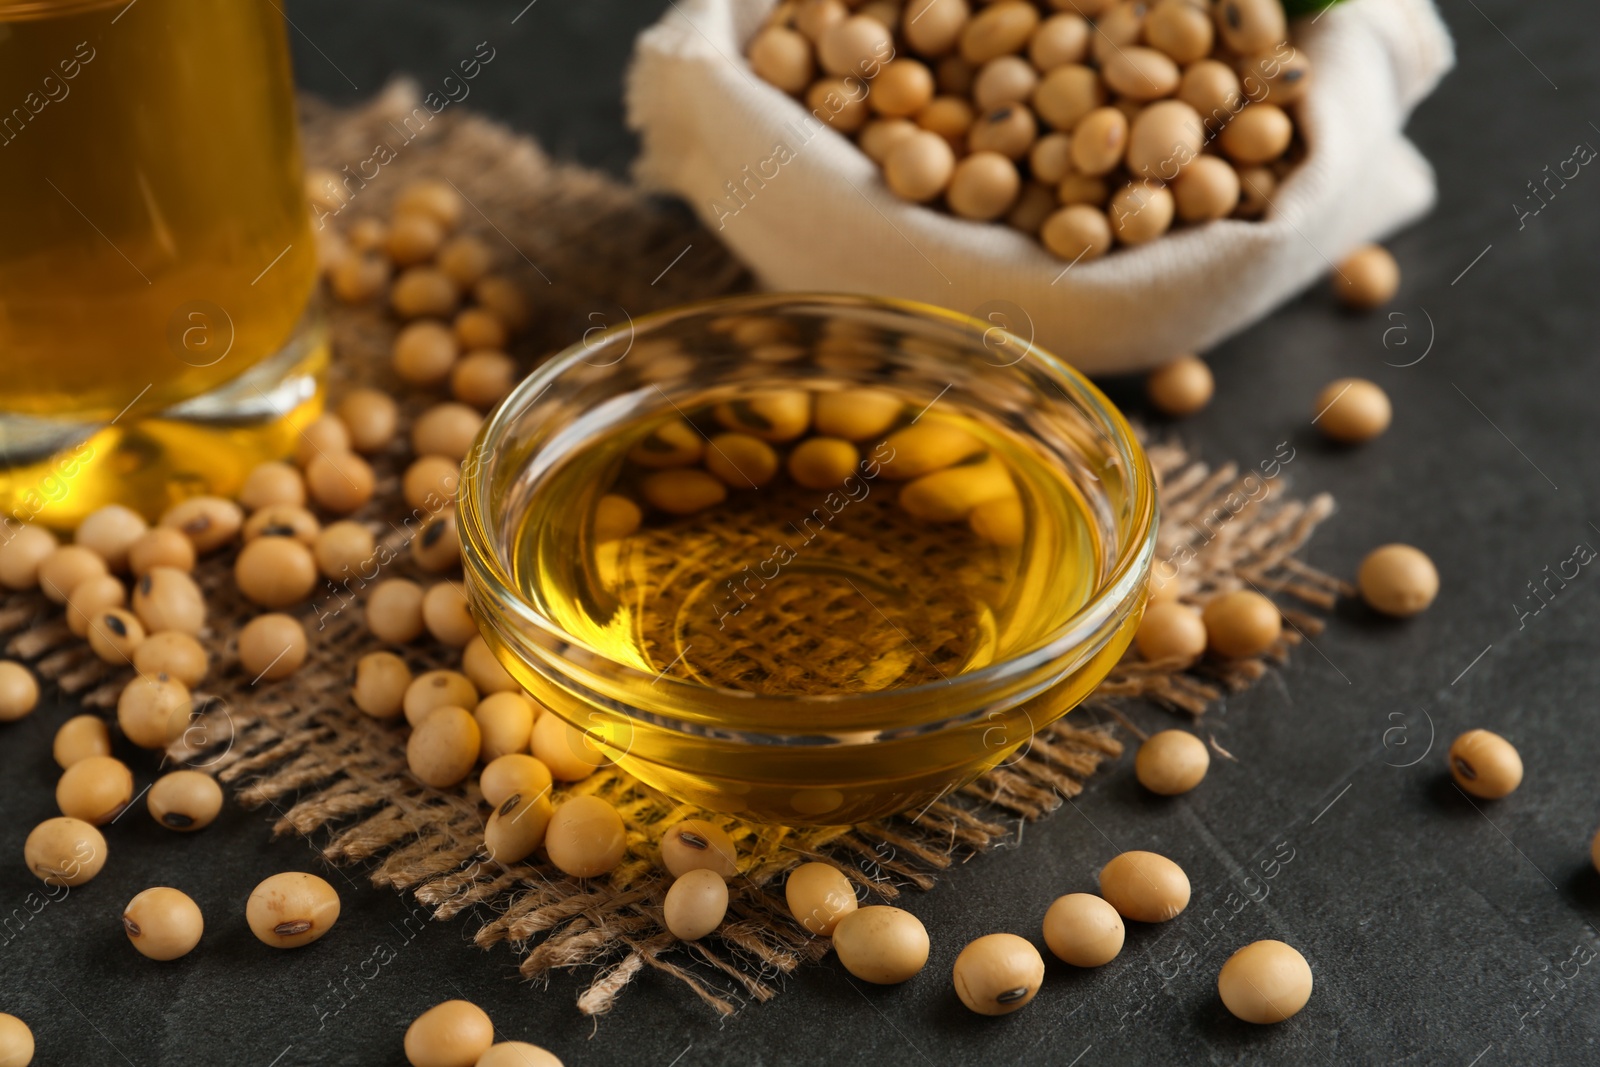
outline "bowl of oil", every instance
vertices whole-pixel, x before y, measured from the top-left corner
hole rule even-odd
[[[486,640],[504,666],[532,696],[641,781],[687,803],[770,823],[842,825],[925,806],[1017,754],[1088,695],[1122,655],[1141,617],[1157,522],[1154,476],[1126,420],[1090,382],[1043,351],[987,323],[923,305],[843,295],[780,294],[730,298],[663,312],[590,339],[546,362],[489,417],[462,469],[460,514],[467,583]]]

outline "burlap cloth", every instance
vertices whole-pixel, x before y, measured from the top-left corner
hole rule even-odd
[[[1326,495],[1302,502],[1243,478],[1234,464],[1211,468],[1172,444],[1153,444],[1149,455],[1162,481],[1163,531],[1158,560],[1183,560],[1182,595],[1191,602],[1246,583],[1277,596],[1290,624],[1283,641],[1259,659],[1179,670],[1130,658],[1115,669],[1084,707],[1036,736],[1023,754],[925,812],[846,830],[760,828],[719,817],[741,849],[743,873],[733,882],[728,919],[715,935],[696,943],[679,943],[662,926],[661,906],[668,880],[656,863],[656,842],[664,826],[695,812],[608,768],[569,788],[614,802],[628,825],[629,855],[606,879],[576,880],[537,860],[506,867],[488,861],[480,849],[486,810],[475,782],[444,791],[423,786],[406,769],[404,727],[376,722],[355,710],[349,695],[354,660],[381,645],[365,629],[359,603],[331,604],[324,591],[303,611],[313,647],[305,666],[285,681],[255,685],[238,664],[232,640],[240,624],[258,612],[233,590],[231,552],[202,560],[196,576],[213,596],[208,641],[214,670],[197,691],[200,714],[177,754],[216,774],[244,806],[269,806],[279,814],[275,833],[311,835],[330,864],[363,864],[374,884],[412,893],[440,921],[467,914],[482,948],[505,942],[522,955],[521,974],[535,980],[558,968],[583,968],[590,981],[576,1002],[583,1013],[603,1013],[644,966],[675,976],[721,1013],[774,996],[781,976],[829,951],[790,919],[781,894],[785,872],[810,859],[830,859],[878,901],[933,887],[940,871],[1007,838],[1016,820],[1041,818],[1078,793],[1103,761],[1123,753],[1109,720],[1160,719],[1162,710],[1199,716],[1224,689],[1246,686],[1321,622],[1291,601],[1326,610],[1342,584],[1302,564],[1293,555],[1333,505]],[[398,83],[365,107],[342,111],[308,100],[303,115],[308,161],[335,169],[356,165],[386,143],[396,156],[363,188],[337,224],[362,215],[385,216],[393,196],[410,178],[450,178],[470,202],[464,227],[495,245],[533,304],[533,327],[514,352],[527,366],[573,342],[597,322],[746,288],[748,277],[713,238],[683,213],[592,171],[551,162],[534,143],[460,108],[446,108],[408,142],[405,121],[417,104],[414,88]],[[69,633],[60,609],[31,593],[11,596],[0,609],[8,649],[89,708],[110,712],[130,672],[106,666]],[[354,381],[384,385],[405,396],[385,358],[396,326],[376,304],[332,307],[334,395]],[[408,456],[403,436],[377,460],[378,495],[360,517],[397,544],[404,535],[390,525],[407,512],[398,487]],[[458,666],[459,653],[431,644],[405,649],[414,670]],[[391,572],[426,581],[403,552]],[[432,400],[408,395],[408,414]]]

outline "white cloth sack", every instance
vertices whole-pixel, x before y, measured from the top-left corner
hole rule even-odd
[[[1350,249],[1382,237],[1426,214],[1435,198],[1433,170],[1401,132],[1408,114],[1454,63],[1451,41],[1430,0],[1350,0],[1291,25],[1291,39],[1313,62],[1313,84],[1296,114],[1309,154],[1279,187],[1266,220],[1223,220],[1183,230],[1070,268],[1029,237],[1003,225],[973,222],[900,200],[885,187],[877,167],[846,137],[816,124],[802,103],[753,75],[743,57],[744,47],[772,7],[770,0],[674,0],[665,17],[639,38],[627,92],[629,123],[643,138],[635,175],[645,187],[678,193],[769,289],[871,293],[926,302],[971,314],[998,304],[1020,309],[1024,322],[1005,324],[1089,373],[1143,370],[1181,353],[1199,352],[1247,326],[1324,274]]]

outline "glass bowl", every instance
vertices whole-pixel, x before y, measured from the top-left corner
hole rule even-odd
[[[919,304],[845,295],[777,294],[726,298],[658,313],[586,339],[550,360],[521,384],[487,419],[464,465],[459,497],[465,576],[479,625],[496,658],[539,703],[577,729],[572,743],[595,747],[641,781],[685,802],[765,823],[844,825],[926,806],[1015,755],[1042,729],[1082,702],[1121,657],[1142,615],[1157,526],[1155,484],[1147,459],[1126,420],[1087,379],[1022,338],[989,322]],[[1098,544],[1088,599],[1068,618],[1021,652],[934,682],[868,691],[801,695],[752,692],[638,668],[569,633],[534,602],[517,554],[532,493],[582,449],[617,427],[711,394],[731,400],[788,385],[815,390],[867,386],[899,392],[911,404],[954,404],[964,417],[1007,431],[1060,471],[1081,496]],[[602,485],[574,493],[570,513],[593,516]],[[571,522],[572,551],[581,552],[583,518]],[[564,537],[568,522],[558,517],[545,534]]]

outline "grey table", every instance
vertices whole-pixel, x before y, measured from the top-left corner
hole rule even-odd
[[[34,913],[24,902],[37,885],[17,862],[28,827],[53,813],[49,735],[69,709],[49,708],[4,732],[0,782],[0,1006],[30,1019],[40,1043],[39,1064],[394,1064],[408,1020],[436,1001],[464,995],[487,1008],[504,1036],[543,1042],[572,1064],[979,1063],[1387,1063],[1469,1065],[1600,1062],[1599,880],[1586,855],[1597,824],[1596,578],[1588,569],[1537,604],[1529,590],[1581,544],[1600,545],[1595,286],[1600,178],[1584,171],[1522,227],[1513,206],[1578,143],[1600,144],[1595,22],[1587,4],[1471,0],[1448,10],[1461,65],[1417,115],[1411,130],[1439,171],[1442,199],[1435,215],[1392,243],[1406,276],[1393,316],[1347,317],[1318,289],[1214,352],[1218,400],[1178,432],[1209,456],[1253,463],[1290,441],[1289,491],[1333,491],[1342,505],[1309,548],[1311,562],[1347,575],[1370,546],[1395,539],[1422,545],[1438,562],[1444,589],[1430,613],[1408,624],[1385,623],[1351,606],[1285,669],[1211,711],[1205,724],[1235,756],[1190,797],[1163,802],[1140,792],[1126,760],[1014,847],[959,867],[933,892],[910,900],[935,942],[927,973],[901,988],[866,988],[829,963],[800,972],[776,1001],[722,1021],[674,984],[646,974],[598,1024],[578,1016],[570,975],[537,988],[518,982],[513,955],[471,946],[472,920],[419,925],[404,898],[366,887],[358,872],[329,873],[346,900],[337,934],[303,952],[263,952],[239,918],[244,897],[258,878],[291,865],[316,865],[303,842],[269,842],[269,816],[232,807],[208,833],[179,839],[140,818],[116,829],[116,861],[101,878]],[[538,136],[554,153],[623,173],[634,147],[622,124],[618,87],[633,35],[662,10],[660,2],[481,0],[288,0],[300,82],[340,101],[374,92],[395,71],[433,82],[484,39],[503,55],[475,84],[471,104]],[[1093,872],[1119,848],[1148,847],[1182,858],[1196,890],[1190,912],[1165,927],[1132,931],[1122,958],[1096,974],[1053,965],[1038,1000],[1019,1015],[991,1021],[964,1012],[946,981],[952,958],[971,937],[1002,929],[1031,935],[1054,895],[1093,887]],[[1260,1029],[1232,1021],[1215,996],[1215,972],[1233,948],[1265,936],[1295,943],[1313,964],[1317,992],[1290,1024]],[[168,882],[190,890],[211,920],[202,948],[180,964],[154,966],[128,949],[114,915],[136,890]],[[1307,430],[1309,404],[1323,382],[1345,374],[1372,376],[1392,394],[1398,415],[1389,434],[1357,453],[1324,448]],[[1456,732],[1484,725],[1514,738],[1528,766],[1522,790],[1499,804],[1469,804],[1444,777],[1442,752]],[[1136,383],[1110,383],[1118,400],[1141,409]]]

